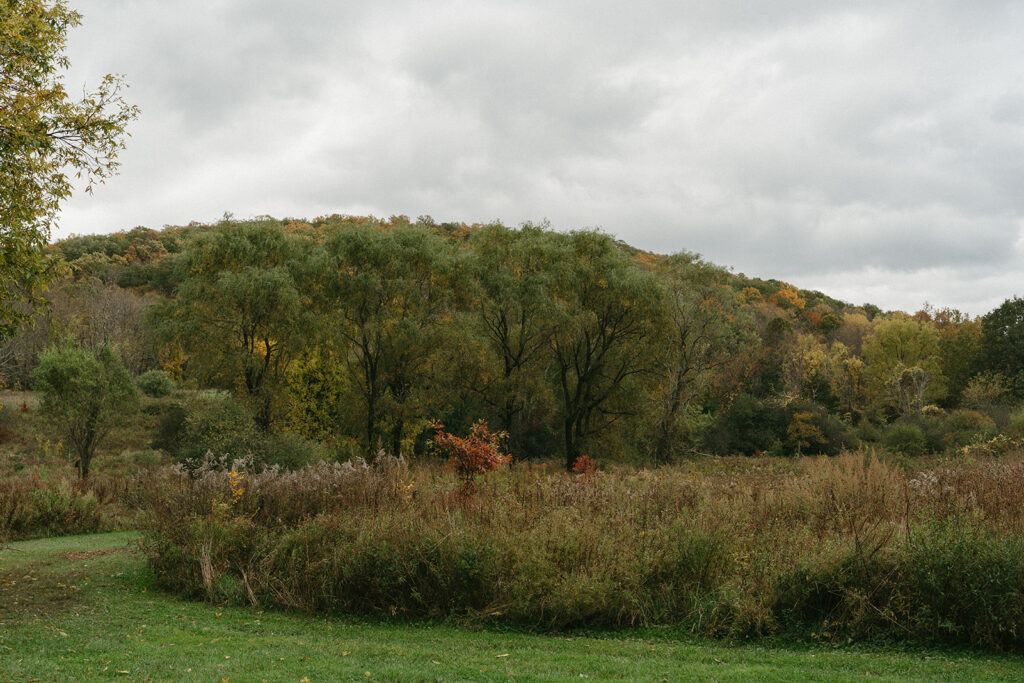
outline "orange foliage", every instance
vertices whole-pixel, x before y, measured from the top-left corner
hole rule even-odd
[[[802,311],[806,303],[805,299],[801,298],[796,290],[788,286],[783,286],[773,297],[778,304],[784,307],[792,307]]]
[[[479,420],[471,427],[469,435],[465,438],[443,431],[444,425],[436,421],[431,424],[432,429],[437,430],[430,443],[435,451],[449,458],[450,463],[463,483],[462,492],[466,493],[471,489],[476,476],[490,472],[511,461],[511,456],[501,452],[500,444],[507,436],[507,432],[490,432],[485,421]]]

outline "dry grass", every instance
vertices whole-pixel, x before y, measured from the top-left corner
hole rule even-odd
[[[193,478],[167,469],[143,488],[161,494],[149,499],[151,560],[165,586],[196,597],[308,610],[505,620],[551,628],[591,625],[678,624],[704,634],[769,635],[786,629],[825,638],[876,636],[968,642],[993,647],[1020,647],[1024,588],[1022,537],[1024,455],[944,463],[910,473],[864,452],[787,462],[728,461],[715,471],[706,463],[581,477],[527,464],[490,476],[468,501],[450,494],[459,487],[451,471],[386,458],[375,464],[320,465],[295,472],[235,472],[208,468]],[[956,578],[962,589],[979,592],[971,602],[934,602],[926,592],[952,577],[957,565],[974,567]]]

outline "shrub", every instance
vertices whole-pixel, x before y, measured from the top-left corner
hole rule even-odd
[[[909,456],[920,456],[927,450],[927,443],[924,432],[918,425],[906,422],[896,422],[886,428],[883,434],[883,442],[886,447],[895,452]]]
[[[11,409],[4,405],[0,405],[0,444],[7,443],[15,437],[15,414]]]
[[[161,370],[151,370],[144,373],[137,378],[136,382],[142,392],[147,396],[157,398],[168,396],[178,387],[169,374]]]
[[[595,473],[589,479],[524,464],[503,470],[488,480],[487,495],[455,501],[449,493],[459,478],[451,468],[408,466],[404,461],[381,456],[375,462],[321,463],[290,472],[275,468],[249,473],[203,466],[190,478],[178,469],[153,474],[131,490],[146,490],[148,554],[160,583],[181,594],[218,601],[324,612],[502,621],[552,629],[586,626],[672,625],[703,635],[762,636],[784,631],[821,640],[873,638],[972,644],[984,648],[1024,650],[1024,488],[1016,485],[1024,474],[1024,456],[965,461],[923,472],[904,473],[863,452],[750,467],[732,459],[719,469],[665,466],[655,471]]]
[[[873,443],[877,442],[882,438],[879,429],[868,420],[863,418],[854,429],[854,435],[860,442],[869,443]]]
[[[949,447],[958,448],[971,443],[986,441],[995,437],[997,432],[995,423],[992,418],[976,410],[959,409],[952,412],[946,420],[946,442]]]
[[[826,411],[824,407],[807,400],[799,400],[791,403],[787,408],[791,417],[787,431],[787,446],[792,453],[836,455],[843,449],[856,448],[860,441],[850,427]]]
[[[970,379],[961,396],[961,405],[967,409],[982,411],[988,411],[995,407],[1004,405],[1009,401],[1011,394],[1011,387],[1005,377],[998,373],[983,372]]]
[[[432,449],[443,457],[448,458],[462,484],[461,492],[467,493],[471,490],[476,477],[496,470],[502,465],[511,462],[511,457],[501,451],[501,442],[508,437],[506,432],[490,432],[485,421],[481,420],[473,424],[467,437],[462,437],[443,431],[443,425],[436,421],[431,425],[436,431],[430,443]]]
[[[1021,565],[1024,549],[1021,538],[1000,538],[984,530],[948,521],[936,521],[914,528],[911,537],[885,553],[866,554],[851,547],[815,566],[801,566],[779,579],[774,607],[781,623],[786,627],[811,633],[818,640],[845,640],[855,638],[894,638],[967,645],[996,649],[1022,649],[1024,640],[1024,569]]]
[[[184,405],[177,403],[156,404],[160,415],[152,445],[153,448],[160,449],[177,459],[186,433],[186,423],[188,412]]]
[[[1010,416],[1006,429],[1006,434],[1012,437],[1024,437],[1024,408],[1015,410]]]
[[[20,540],[38,537],[93,533],[100,530],[102,525],[101,505],[96,494],[90,491],[82,491],[67,481],[49,483],[34,477],[5,478],[0,484],[0,540]]]
[[[967,457],[990,457],[1003,456],[1013,453],[1019,453],[1024,447],[1024,437],[1012,437],[1005,434],[1000,434],[986,441],[976,441],[962,447],[956,451],[958,456]]]
[[[947,434],[946,420],[941,416],[936,415],[922,414],[915,419],[913,423],[920,427],[925,438],[925,452],[941,452],[946,448],[947,444],[946,438]]]
[[[739,394],[727,409],[721,413],[707,438],[708,445],[718,454],[729,454],[740,453],[746,455],[751,455],[757,452],[779,451],[787,437],[787,431],[790,421],[785,407],[772,402],[763,402],[748,394]]]
[[[192,403],[188,408],[176,455],[179,461],[197,465],[203,461],[207,453],[212,453],[214,457],[228,461],[250,457],[260,460],[264,451],[264,438],[251,415],[242,403],[229,395],[222,398],[201,399]]]
[[[266,439],[262,452],[259,456],[259,460],[266,465],[276,465],[289,470],[297,469],[324,459],[326,455],[326,449],[317,441],[305,438],[297,434],[285,433],[272,435]]]

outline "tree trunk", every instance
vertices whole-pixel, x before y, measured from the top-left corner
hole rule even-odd
[[[367,460],[372,462],[376,455],[376,424],[377,420],[376,415],[376,399],[375,392],[371,391],[367,396],[366,435]]]
[[[392,428],[391,441],[392,457],[398,457],[401,455],[401,444],[404,422],[400,417]]]
[[[81,453],[77,463],[81,481],[84,480],[88,477],[90,469],[91,461],[93,454],[92,452],[87,451]]]
[[[565,453],[566,471],[572,471],[578,458],[577,446],[575,438],[573,420],[567,417],[564,423]]]

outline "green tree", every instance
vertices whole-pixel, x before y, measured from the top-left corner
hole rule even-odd
[[[560,308],[550,340],[564,442],[565,468],[571,471],[579,456],[582,443],[620,418],[637,414],[635,402],[626,401],[626,386],[651,370],[653,359],[646,345],[656,328],[661,294],[654,276],[638,267],[613,239],[599,232],[577,231],[565,237],[563,262],[552,292]]]
[[[509,450],[516,456],[524,455],[527,423],[533,418],[546,391],[544,373],[549,357],[555,303],[550,295],[560,264],[555,236],[541,227],[526,225],[515,231],[499,225],[490,225],[471,235],[471,265],[477,286],[472,304],[480,335],[490,349],[496,369],[478,384],[485,401],[496,416],[501,429],[509,434]]]
[[[123,148],[127,124],[138,115],[138,109],[126,103],[121,94],[125,84],[120,76],[106,75],[95,90],[77,101],[71,99],[63,86],[63,72],[69,65],[65,52],[67,31],[80,23],[80,15],[60,0],[6,0],[0,4],[0,214],[0,338],[7,337],[31,317],[32,308],[43,301],[40,295],[56,271],[56,262],[48,258],[45,248],[62,201],[70,196],[75,178],[85,177],[87,192],[116,172],[118,152]]]
[[[924,404],[941,398],[945,393],[945,379],[942,374],[939,339],[939,335],[932,323],[923,323],[907,318],[890,318],[877,323],[873,332],[863,343],[863,357],[866,363],[865,376],[877,405],[896,409],[900,415],[920,411]]]
[[[97,351],[82,348],[70,340],[42,352],[35,374],[35,386],[43,395],[41,409],[63,441],[72,449],[77,459],[76,466],[82,479],[88,476],[92,460],[98,447],[115,427],[126,422],[138,409],[138,396],[129,374],[111,347],[104,347]]]
[[[736,295],[727,285],[727,271],[707,263],[694,254],[683,252],[668,257],[658,264],[656,272],[663,281],[664,307],[667,313],[656,347],[662,351],[654,367],[658,383],[654,393],[655,406],[652,411],[657,416],[650,432],[652,455],[655,462],[666,462],[679,452],[692,435],[685,424],[686,418],[697,402],[715,383],[717,373],[727,365],[743,361],[743,355],[737,353],[742,343],[751,341],[738,320],[739,308]]]
[[[180,284],[177,297],[156,310],[155,315],[163,328],[164,339],[179,342],[187,355],[187,372],[204,384],[233,389],[252,407],[258,425],[268,431],[275,417],[275,400],[291,360],[304,345],[310,324],[309,299],[306,276],[307,257],[303,252],[303,244],[271,221],[259,220],[241,223],[225,222],[197,236],[179,258]]]
[[[347,365],[351,380],[362,399],[362,444],[371,459],[384,438],[385,421],[390,429],[386,445],[395,456],[401,453],[407,426],[415,416],[427,421],[417,405],[429,393],[423,391],[435,350],[440,346],[444,325],[451,320],[452,279],[455,262],[448,241],[419,226],[401,225],[382,232],[375,224],[344,227],[330,234],[325,244],[326,257],[318,280],[323,288],[322,302],[327,316],[328,334],[334,335],[337,347],[347,349]]]
[[[1017,297],[1007,300],[1001,305],[983,317],[980,354],[984,368],[992,372],[1001,374],[1009,380],[1016,398],[1024,398],[1024,299]]]

